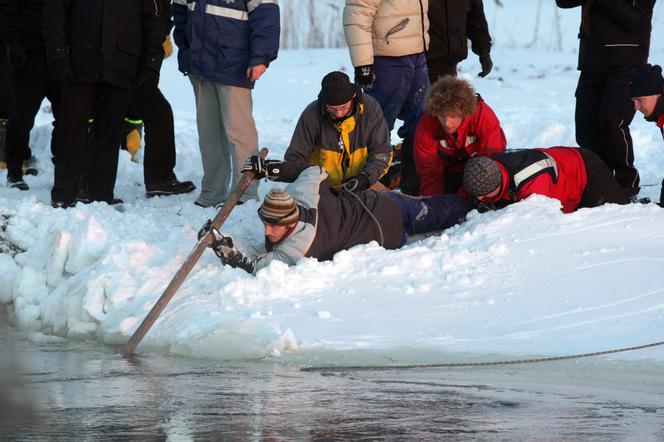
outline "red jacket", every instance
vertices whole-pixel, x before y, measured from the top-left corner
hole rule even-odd
[[[465,163],[471,156],[491,156],[505,152],[506,138],[494,111],[478,96],[478,104],[475,114],[465,118],[455,133],[447,134],[437,118],[425,112],[417,126],[414,143],[414,158],[417,172],[420,178],[420,195],[436,195],[445,193],[443,176],[448,171],[462,175]]]
[[[530,179],[526,179],[521,186],[514,182],[514,175],[523,170],[523,166],[530,165],[533,161],[524,161],[521,166],[515,168],[513,164],[527,157],[531,150],[516,151],[497,156],[492,159],[497,161],[502,173],[503,180],[501,193],[489,201],[494,204],[510,203],[522,200],[533,194],[541,195],[557,199],[562,202],[562,212],[567,213],[573,212],[578,207],[587,184],[587,176],[585,162],[578,149],[571,147],[552,147],[533,149],[544,153],[555,161],[555,165],[557,178],[555,182],[551,173],[541,173]],[[511,168],[511,173],[507,171]]]

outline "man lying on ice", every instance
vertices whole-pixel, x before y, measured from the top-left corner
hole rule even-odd
[[[293,266],[302,257],[311,257],[321,260],[330,260],[338,251],[376,240],[385,249],[395,249],[405,245],[408,234],[418,234],[442,230],[457,224],[472,207],[470,202],[456,195],[444,195],[416,198],[397,193],[368,190],[363,192],[353,193],[342,190],[337,194],[331,192],[325,171],[319,165],[305,168],[293,183],[288,184],[284,190],[273,188],[266,196],[258,211],[258,215],[264,224],[266,253],[253,259],[243,255],[241,251],[233,247],[232,239],[223,237],[215,228],[204,227],[198,235],[202,235],[211,229],[214,239],[210,246],[225,264],[243,269],[254,274],[274,260],[278,260]]]

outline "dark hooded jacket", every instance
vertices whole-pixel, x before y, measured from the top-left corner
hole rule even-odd
[[[581,6],[582,17],[579,35],[580,40],[578,70],[592,74],[603,74],[614,68],[636,68],[646,63],[648,58],[651,32],[651,20],[655,0],[556,0],[556,4],[562,8],[571,8]]]
[[[482,0],[429,0],[428,16],[430,25],[429,31],[430,43],[427,54],[427,60],[451,63],[457,63],[467,58],[468,54],[468,39],[471,40],[473,52],[478,55],[488,55],[491,47],[491,39],[483,8]]]
[[[49,65],[59,60],[69,60],[74,75],[73,82],[94,82],[103,81],[124,89],[132,89],[138,73],[140,69],[149,69],[159,73],[164,54],[162,45],[165,34],[165,22],[161,16],[156,0],[50,0],[46,3],[44,19],[44,38],[46,42],[47,58]]]

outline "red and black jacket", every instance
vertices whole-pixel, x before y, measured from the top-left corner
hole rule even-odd
[[[562,204],[562,212],[567,213],[575,211],[578,207],[587,185],[587,176],[585,162],[578,148],[568,147],[550,147],[510,152],[492,157],[498,162],[502,175],[502,189],[500,193],[489,201],[499,207],[522,200],[531,195],[536,194],[558,199]]]

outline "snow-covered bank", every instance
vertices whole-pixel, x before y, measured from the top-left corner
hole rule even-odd
[[[145,340],[146,345],[193,356],[231,358],[258,358],[296,350],[393,350],[402,346],[440,352],[501,353],[513,355],[582,353],[661,340],[664,317],[664,278],[661,271],[664,261],[664,211],[655,205],[607,206],[563,216],[556,201],[536,197],[498,212],[485,214],[471,213],[467,222],[444,233],[415,242],[398,251],[385,251],[373,243],[339,253],[332,262],[318,263],[311,258],[292,268],[276,263],[253,278],[240,270],[221,267],[213,253],[206,253]],[[174,201],[167,207],[128,206],[124,214],[104,205],[81,206],[63,212],[33,201],[20,201],[8,214],[7,238],[27,251],[12,258],[2,254],[0,300],[14,303],[15,321],[25,329],[77,339],[95,339],[109,343],[123,343],[141,321],[195,243],[196,229],[210,213],[195,208],[190,201]],[[236,208],[224,230],[234,236],[241,247],[260,242],[261,229],[254,217],[256,202]],[[664,350],[650,350],[640,356],[664,360]]]
[[[400,251],[385,251],[373,243],[338,253],[332,262],[303,261],[291,268],[276,262],[254,278],[240,270],[221,267],[213,254],[207,251],[141,345],[140,349],[223,359],[273,358],[281,362],[306,354],[353,352],[405,355],[398,362],[420,362],[433,353],[501,354],[519,356],[582,353],[664,340],[664,211],[655,205],[606,206],[563,216],[556,201],[536,197],[496,213],[470,213],[468,222],[442,233],[410,244]],[[216,211],[193,206],[196,194],[145,200],[141,167],[122,153],[115,196],[125,199],[124,212],[97,203],[65,211],[49,207],[52,167],[48,154],[50,114],[40,113],[31,141],[41,165],[41,175],[27,178],[29,193],[0,186],[0,240],[26,252],[4,250],[0,258],[0,299],[19,326],[41,340],[45,335],[118,344],[125,342],[159,296],[194,245],[197,230]],[[568,42],[560,53],[500,46],[493,53],[496,69],[486,80],[475,77],[480,65],[473,57],[462,65],[462,75],[470,79],[501,119],[511,148],[574,145],[574,90],[577,78],[575,46]],[[270,147],[272,157],[282,158],[301,109],[317,96],[321,77],[330,70],[351,68],[346,49],[283,51],[255,90],[255,113],[262,145]],[[177,178],[201,181],[192,89],[171,58],[165,63],[161,85],[176,111]],[[664,144],[657,129],[637,115],[631,127],[644,193],[656,200],[664,170]],[[261,225],[255,215],[257,202],[237,207],[223,228],[245,251],[262,243]],[[615,357],[664,361],[662,347]],[[664,63],[664,49],[654,44],[653,62]],[[261,196],[272,184],[261,183]]]

